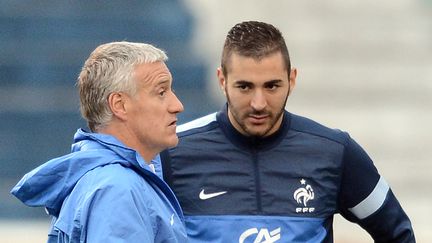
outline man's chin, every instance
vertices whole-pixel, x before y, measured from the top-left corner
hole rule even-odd
[[[177,137],[177,136],[174,138],[173,138],[168,141],[167,142],[166,144],[167,148],[171,148],[177,146],[177,145],[179,141]]]
[[[268,132],[268,129],[257,128],[257,127],[251,129],[250,126],[246,131],[246,133],[249,135],[247,136],[261,138],[261,137],[265,137],[267,132]]]

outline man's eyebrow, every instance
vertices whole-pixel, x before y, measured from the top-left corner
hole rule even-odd
[[[238,84],[246,85],[249,84],[253,84],[253,82],[245,80],[237,80],[233,83]]]
[[[235,84],[248,85],[253,85],[253,82],[245,80],[238,80],[234,82]],[[275,84],[283,82],[283,80],[279,79],[273,79],[275,80],[270,80],[263,83],[265,84]]]
[[[274,80],[270,80],[265,82],[265,84],[269,84],[270,82],[271,84],[280,83],[284,81],[280,79],[276,79]]]
[[[161,86],[167,84],[171,83],[170,82],[170,80],[168,79],[164,79],[160,80],[156,83],[156,87]]]

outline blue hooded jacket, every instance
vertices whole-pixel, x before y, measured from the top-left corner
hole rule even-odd
[[[49,161],[25,175],[13,189],[11,193],[28,206],[43,206],[53,218],[52,228],[48,238],[48,242],[179,242],[187,242],[182,211],[176,198],[171,190],[161,178],[160,162],[159,155],[152,162],[155,168],[155,173],[151,168],[137,152],[127,147],[112,136],[94,133],[88,133],[80,128],[75,135],[71,153]]]

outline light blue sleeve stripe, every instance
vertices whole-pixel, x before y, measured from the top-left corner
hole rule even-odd
[[[363,219],[369,216],[378,210],[383,204],[386,198],[387,194],[389,190],[389,186],[382,176],[380,178],[374,189],[369,195],[368,197],[354,207],[349,209],[357,218],[362,219]]]

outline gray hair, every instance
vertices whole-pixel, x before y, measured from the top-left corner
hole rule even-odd
[[[133,79],[134,69],[136,65],[161,61],[166,61],[168,58],[165,52],[149,44],[141,43],[135,43],[122,41],[103,44],[99,46],[93,51],[85,62],[78,78],[77,85],[79,90],[80,100],[80,108],[82,116],[86,119],[89,128],[93,131],[108,124],[111,120],[113,115],[108,104],[108,96],[114,92],[124,92],[133,96],[136,92],[136,83]]]

